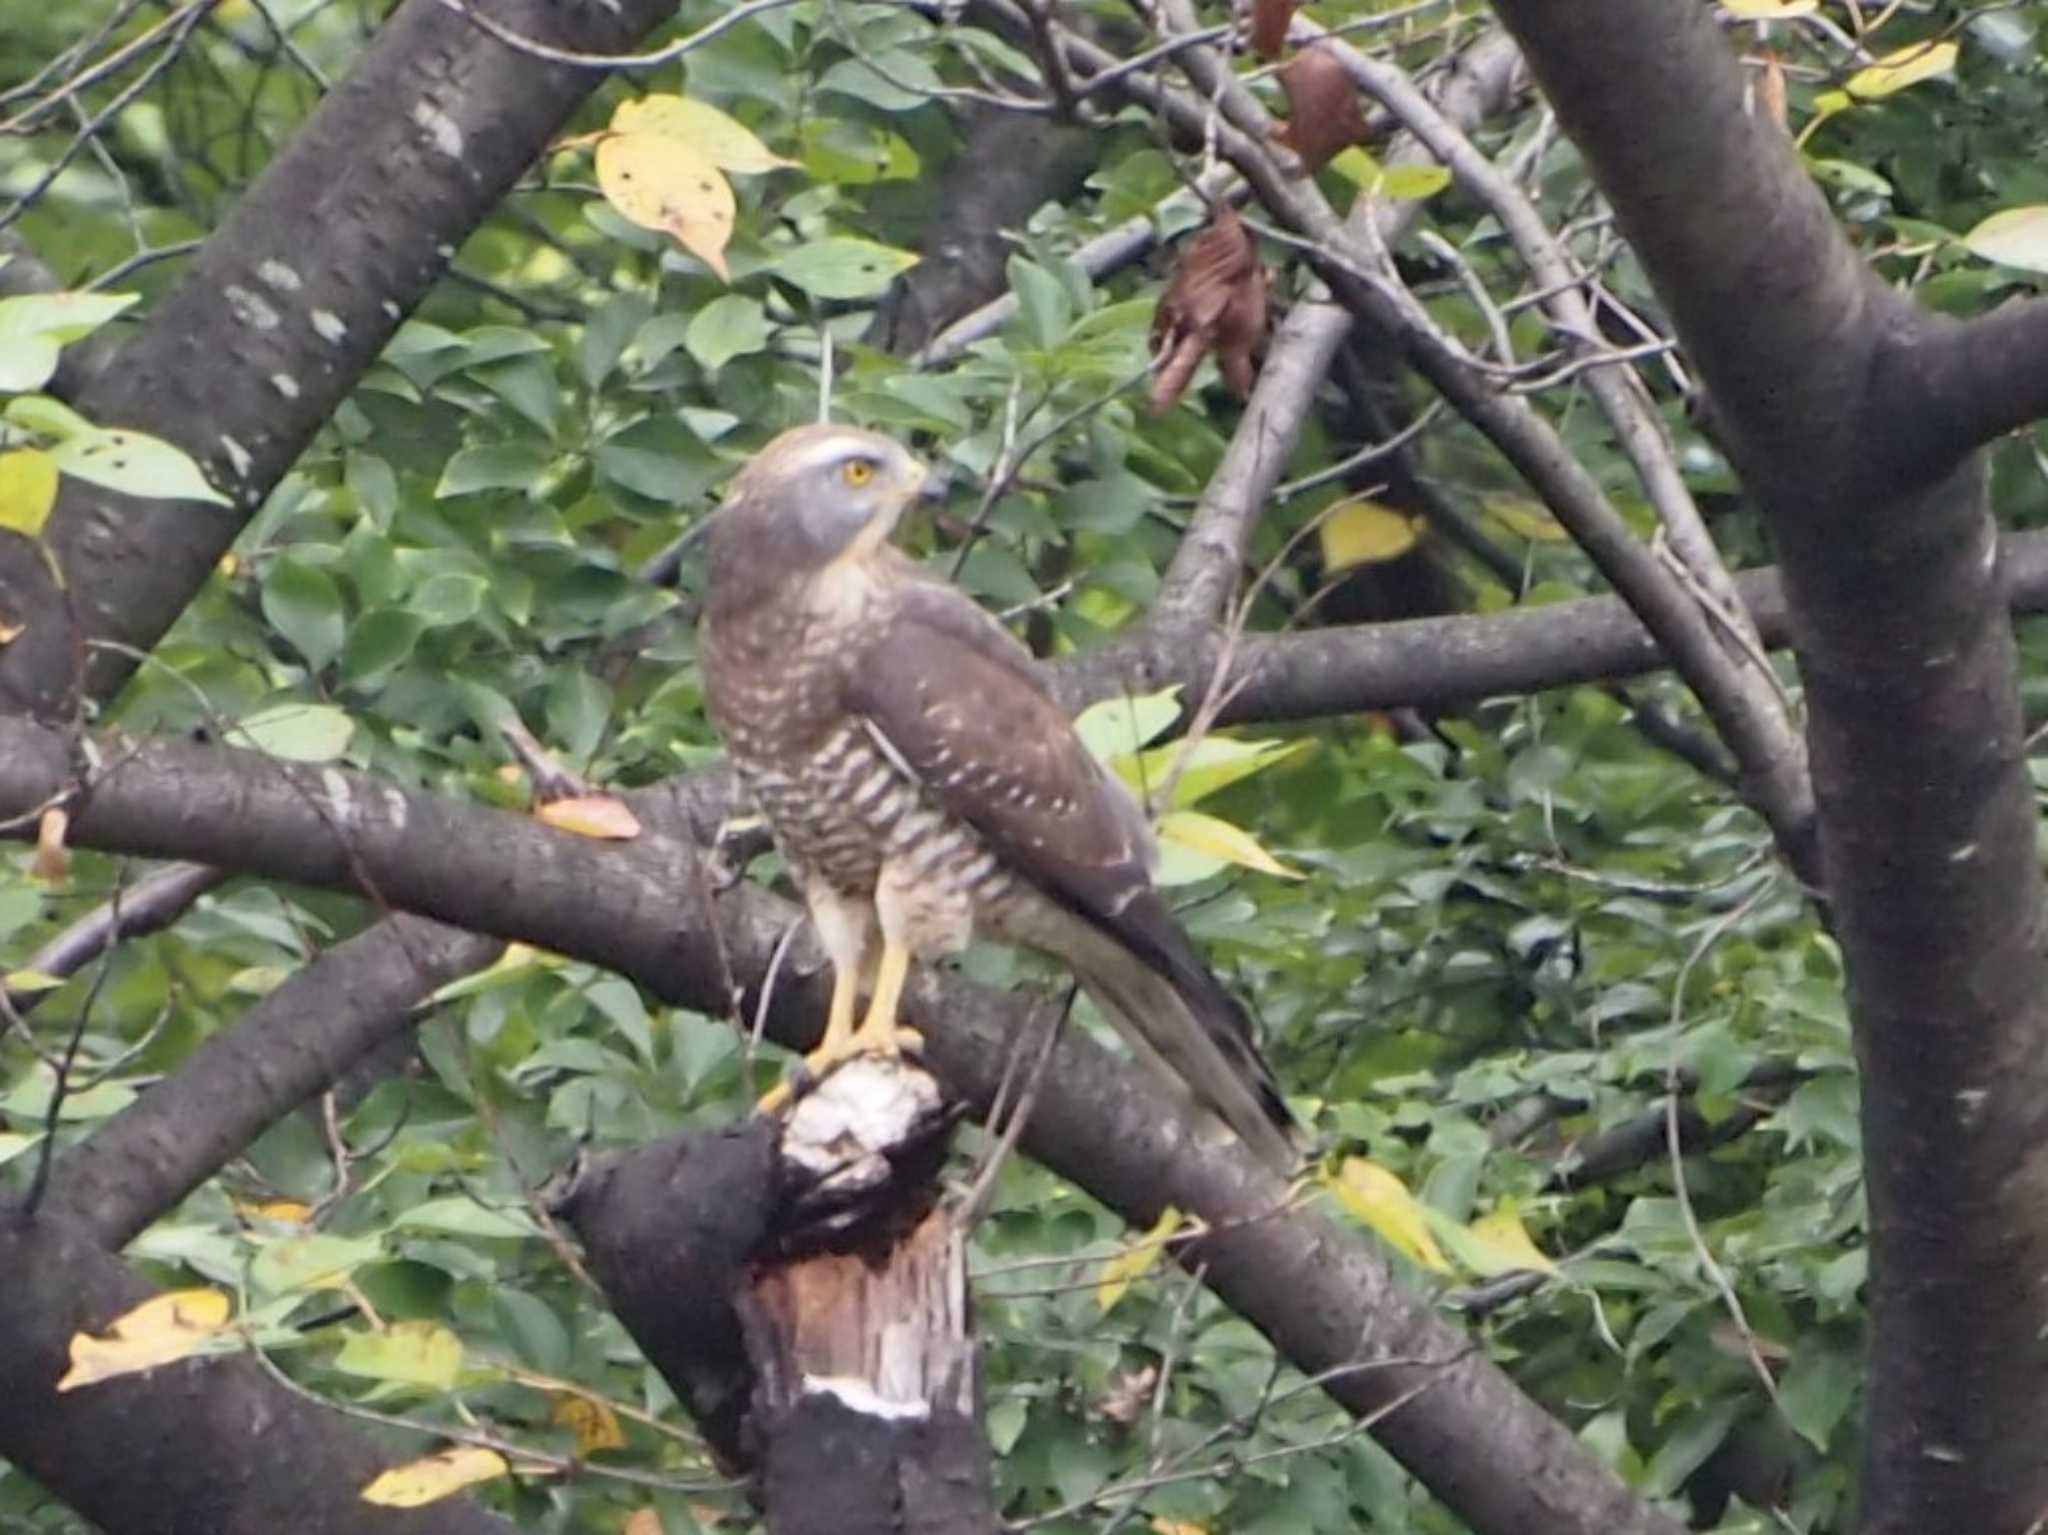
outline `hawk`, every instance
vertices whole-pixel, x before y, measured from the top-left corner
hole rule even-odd
[[[925,467],[890,437],[835,425],[811,425],[781,434],[744,468],[708,530],[709,586],[699,654],[710,714],[803,894],[836,973],[824,1039],[810,1060],[815,1070],[855,1052],[900,1050],[896,1013],[910,960],[958,952],[976,931],[1062,960],[1135,1049],[1275,1166],[1294,1164],[1293,1121],[1241,1007],[1209,971],[1150,879],[1155,848],[1139,805],[1081,744],[1023,646],[961,590],[927,575],[886,541],[901,514],[930,484]],[[860,991],[873,999],[858,1029],[853,1018]]]

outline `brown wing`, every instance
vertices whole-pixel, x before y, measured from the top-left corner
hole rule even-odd
[[[1088,752],[1042,681],[1028,652],[962,592],[919,578],[905,584],[853,673],[847,702],[944,810],[970,824],[1004,866],[1115,942],[1176,992],[1242,1084],[1219,1109],[1247,1140],[1293,1124],[1239,1005],[1211,974],[1151,881],[1153,850],[1149,829],[1132,797]],[[1160,1053],[1178,1066],[1185,1052],[1162,1047]]]

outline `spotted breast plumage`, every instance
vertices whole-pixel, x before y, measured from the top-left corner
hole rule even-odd
[[[897,1049],[896,1011],[910,959],[958,952],[976,931],[1048,952],[1067,964],[1136,1050],[1275,1165],[1293,1162],[1292,1120],[1240,1007],[1208,970],[1151,882],[1152,840],[1141,810],[1081,745],[1023,647],[964,593],[925,574],[885,541],[903,511],[928,482],[924,467],[887,436],[824,424],[783,433],[744,469],[710,529],[710,587],[700,652],[710,712],[803,893],[836,971],[831,1009],[815,1066],[856,1051]],[[857,993],[873,996],[865,1021],[853,1027]]]

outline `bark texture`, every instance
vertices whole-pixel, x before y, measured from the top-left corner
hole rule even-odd
[[[61,1394],[52,1389],[66,1369],[69,1338],[80,1330],[96,1332],[153,1293],[151,1286],[104,1250],[90,1233],[48,1211],[26,1221],[17,1208],[0,1207],[0,1358],[5,1360],[5,1389],[0,1389],[0,1442],[7,1459],[109,1535],[515,1535],[515,1526],[461,1499],[405,1511],[364,1504],[357,1495],[380,1471],[422,1453],[416,1441],[372,1438],[317,1404],[292,1394],[245,1357],[188,1361]]]
[[[1676,0],[1585,0],[1571,6],[1496,0],[1567,129],[1583,150],[1707,383],[1734,459],[1779,543],[1789,623],[1805,686],[1825,877],[1845,961],[1862,1084],[1865,1167],[1871,1215],[1870,1350],[1862,1503],[1869,1532],[2033,1529],[2048,1501],[2048,1288],[2048,964],[2033,792],[2026,771],[2008,583],[1967,418],[1978,393],[1955,388],[1956,325],[1923,314],[1861,266],[1781,130],[1748,108],[1738,70],[1708,11]],[[2021,330],[2015,319],[1993,317],[1984,356],[1996,357]],[[1682,103],[1683,110],[1644,114],[1643,99]]]
[[[963,1233],[935,1193],[950,1121],[928,1076],[912,1065],[859,1060],[832,1074],[788,1116],[684,1135],[605,1159],[575,1174],[557,1201],[622,1323],[677,1392],[728,1470],[750,1475],[770,1535],[973,1535],[996,1530],[991,1451],[981,1424],[978,1353],[967,1308]]]

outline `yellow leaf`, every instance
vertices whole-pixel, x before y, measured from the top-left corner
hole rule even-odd
[[[552,1415],[554,1421],[572,1430],[578,1456],[588,1456],[599,1451],[623,1448],[626,1442],[619,1420],[609,1405],[597,1398],[573,1392],[560,1394]]]
[[[1134,1281],[1156,1266],[1166,1242],[1180,1227],[1184,1218],[1176,1208],[1169,1206],[1143,1237],[1105,1265],[1095,1289],[1100,1310],[1105,1314],[1118,1303]]]
[[[1305,878],[1305,874],[1280,862],[1246,831],[1226,821],[1202,812],[1182,809],[1168,812],[1157,822],[1157,833],[1162,840],[1175,843],[1196,853],[1284,878]]]
[[[1418,520],[1372,499],[1357,497],[1339,504],[1323,517],[1318,529],[1325,571],[1331,573],[1362,564],[1379,563],[1398,558],[1414,546],[1418,537]]]
[[[1729,15],[1744,20],[1764,21],[1794,19],[1818,11],[1818,0],[1722,0],[1723,8]]]
[[[1349,1212],[1374,1229],[1388,1244],[1423,1267],[1439,1273],[1451,1270],[1431,1234],[1424,1210],[1395,1173],[1364,1157],[1349,1157],[1334,1176],[1326,1176],[1325,1183]]]
[[[657,94],[622,103],[609,124],[613,134],[653,134],[684,141],[720,169],[740,174],[761,173],[798,164],[772,153],[752,131],[712,105],[681,96]]]
[[[61,808],[54,807],[43,812],[39,820],[36,844],[29,871],[31,878],[50,884],[62,883],[69,875],[69,856],[65,840],[68,827],[68,814]]]
[[[361,1500],[375,1505],[403,1508],[417,1507],[432,1503],[471,1485],[507,1474],[507,1462],[494,1451],[478,1447],[460,1447],[390,1468],[371,1481],[360,1494]]]
[[[1513,1200],[1503,1199],[1495,1211],[1470,1223],[1467,1229],[1470,1237],[1476,1240],[1476,1256],[1485,1259],[1476,1267],[1483,1278],[1519,1270],[1555,1272],[1555,1265],[1534,1243],[1520,1219],[1518,1208]]]
[[[1570,536],[1542,504],[1523,497],[1502,494],[1485,496],[1482,503],[1487,514],[1511,532],[1525,539],[1542,542],[1562,542]]]
[[[594,795],[554,800],[538,806],[534,812],[535,817],[547,825],[585,837],[604,840],[630,840],[641,835],[641,825],[623,802],[608,796]]]
[[[1207,1535],[1205,1527],[1197,1523],[1170,1520],[1164,1516],[1155,1516],[1151,1522],[1150,1527],[1157,1535]]]
[[[149,1369],[191,1356],[223,1331],[230,1313],[229,1296],[215,1288],[195,1288],[159,1294],[112,1321],[103,1338],[80,1332],[70,1339],[70,1368],[56,1386],[58,1392]]]
[[[312,1207],[302,1202],[293,1200],[276,1200],[258,1203],[236,1203],[235,1208],[244,1215],[290,1225],[302,1225],[312,1217]]]
[[[66,984],[66,978],[34,970],[20,970],[6,973],[4,977],[4,989],[11,993],[30,993],[51,990]]]
[[[395,1323],[378,1330],[349,1334],[333,1361],[337,1370],[371,1379],[445,1389],[453,1386],[463,1363],[463,1345],[455,1333],[435,1323],[415,1320]]]
[[[732,233],[737,207],[731,187],[709,158],[688,144],[657,133],[610,135],[596,148],[595,167],[600,187],[610,204],[625,218],[644,227],[666,231],[728,282],[731,276],[723,254]]]
[[[1952,41],[1908,45],[1889,54],[1851,76],[1843,86],[1850,96],[1867,100],[1881,98],[1926,80],[1951,73],[1958,58],[1958,45]]]
[[[665,1535],[658,1510],[650,1505],[641,1508],[628,1517],[622,1529],[621,1535]]]
[[[49,454],[37,449],[19,449],[0,454],[0,527],[31,537],[38,537],[56,500],[59,480],[59,468]]]

